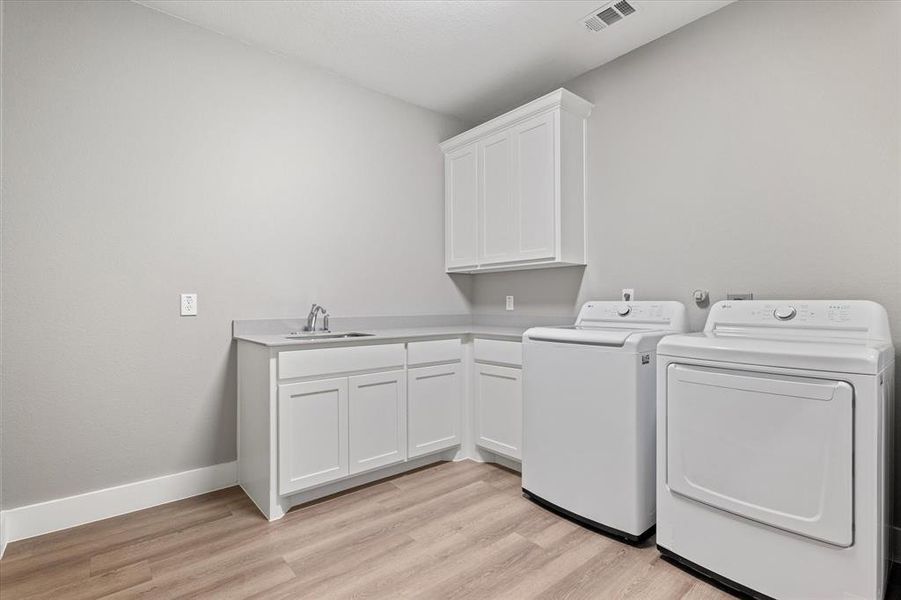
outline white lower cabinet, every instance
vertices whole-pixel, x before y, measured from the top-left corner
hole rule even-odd
[[[454,363],[414,368],[408,369],[408,456],[412,458],[452,447],[461,443],[461,408],[463,393],[462,363]]]
[[[404,461],[407,453],[406,418],[406,381],[405,370],[390,371],[349,377],[349,449],[350,475]]]
[[[522,371],[517,368],[476,363],[474,368],[475,386],[475,407],[476,443],[486,449],[521,461],[522,423]]]
[[[521,349],[519,342],[485,339],[475,340],[471,355],[477,363],[471,362],[462,340],[458,337],[401,343],[284,350],[238,341],[238,482],[269,520],[281,518],[289,507],[379,478],[381,470],[386,475],[447,458],[470,435],[474,423],[477,428],[476,443],[498,454],[519,459],[521,434],[520,373]],[[464,383],[472,375],[476,382],[475,416],[464,410],[472,398]]]
[[[283,495],[344,477],[349,473],[348,452],[348,378],[338,378],[280,385],[278,392],[278,451],[279,493]]]

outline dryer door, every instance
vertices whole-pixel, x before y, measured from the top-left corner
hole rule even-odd
[[[853,389],[847,382],[676,364],[669,365],[667,375],[666,428],[666,483],[672,492],[716,508],[781,529],[843,547],[853,543]]]

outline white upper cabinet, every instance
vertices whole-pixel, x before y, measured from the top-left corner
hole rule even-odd
[[[474,142],[447,155],[445,162],[445,193],[447,200],[445,209],[446,231],[446,255],[448,268],[471,268],[478,265],[478,144]]]
[[[515,227],[518,245],[516,258],[522,260],[544,259],[552,261],[555,257],[555,243],[556,215],[559,198],[556,188],[557,175],[555,158],[556,136],[556,114],[548,113],[517,125],[511,132],[514,171],[513,186]]]
[[[480,221],[481,225],[480,238],[481,242],[478,260],[480,264],[511,261],[515,259],[518,243],[516,237],[515,225],[510,218],[514,211],[514,198],[513,163],[510,132],[506,130],[486,138],[480,142]]]
[[[586,121],[594,105],[568,91],[560,89],[444,142],[441,147],[445,154],[446,192],[446,272],[482,272],[585,264],[585,237],[584,226],[587,130]]]

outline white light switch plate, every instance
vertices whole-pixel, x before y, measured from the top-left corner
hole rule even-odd
[[[197,316],[198,312],[197,305],[197,293],[188,293],[186,294],[181,294],[181,307],[180,312],[181,316]]]
[[[509,311],[513,311],[514,309],[514,296],[510,295],[506,296],[506,310]]]

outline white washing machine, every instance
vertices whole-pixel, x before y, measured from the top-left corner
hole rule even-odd
[[[894,355],[886,312],[881,305],[865,301],[720,302],[711,309],[704,333],[669,336],[658,345],[657,546],[663,554],[754,597],[788,599],[879,599],[883,596],[890,558],[889,549],[893,373]]]
[[[524,495],[542,505],[593,528],[633,542],[642,541],[652,534],[655,521],[655,355],[657,343],[665,335],[686,330],[685,306],[677,302],[595,302],[585,303],[572,327],[540,327],[527,330],[523,337],[523,423],[522,482]]]

